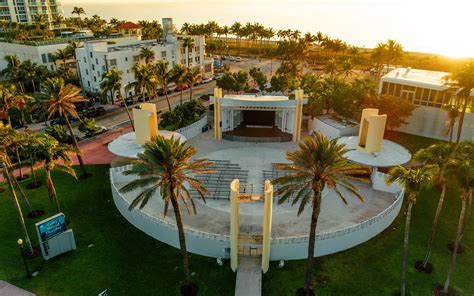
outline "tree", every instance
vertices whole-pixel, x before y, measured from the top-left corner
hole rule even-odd
[[[181,212],[181,201],[190,215],[191,207],[196,215],[196,207],[188,188],[194,188],[205,202],[205,195],[209,192],[199,180],[195,179],[195,175],[204,173],[213,172],[208,168],[212,163],[206,159],[192,160],[197,153],[196,149],[188,144],[187,142],[181,143],[179,139],[173,137],[169,139],[167,139],[159,135],[144,145],[144,152],[138,155],[138,160],[130,170],[124,172],[125,175],[137,175],[139,178],[132,181],[120,189],[120,192],[130,192],[144,187],[143,192],[139,193],[129,206],[129,211],[138,206],[141,210],[147,204],[150,199],[156,197],[157,190],[165,203],[164,214],[166,217],[169,205],[171,202],[177,226],[181,253],[183,260],[183,268],[184,282],[185,286],[190,286],[191,282],[184,229]]]
[[[187,53],[186,62],[186,66],[188,67],[190,66],[189,62],[191,54],[195,46],[195,41],[193,37],[188,36],[183,39],[183,47],[186,48]]]
[[[48,78],[43,85],[42,93],[46,99],[46,103],[48,115],[48,119],[52,118],[55,114],[65,119],[73,144],[76,150],[76,154],[82,171],[82,177],[84,178],[90,175],[87,171],[75,136],[69,118],[79,118],[75,105],[77,103],[84,102],[87,100],[80,95],[81,90],[72,84],[65,84],[63,78]]]
[[[7,55],[3,58],[6,60],[7,64],[5,68],[0,72],[2,76],[8,79],[12,82],[17,83],[21,92],[25,94],[25,89],[21,79],[21,66],[22,62],[20,61],[16,55]]]
[[[353,62],[351,58],[348,58],[343,61],[341,65],[341,73],[343,73],[345,79],[350,76],[351,76],[355,73],[354,70],[354,66]]]
[[[77,14],[79,22],[79,27],[82,28],[82,24],[81,15],[84,14],[84,15],[86,14],[84,9],[81,7],[74,7],[71,13],[72,14]]]
[[[387,129],[392,130],[399,128],[399,127],[408,123],[406,120],[412,113],[415,108],[415,106],[408,100],[397,97],[386,95],[381,95],[380,97],[372,96],[368,97],[364,104],[364,108],[374,108],[379,109],[379,114],[387,114],[387,121],[386,123]]]
[[[461,154],[447,166],[446,170],[448,175],[450,176],[450,180],[454,180],[460,190],[461,208],[452,255],[451,262],[448,271],[445,283],[444,284],[443,291],[444,295],[448,295],[451,278],[454,272],[456,264],[458,251],[461,242],[464,235],[472,204],[472,193],[474,185],[474,163],[472,155],[468,158],[465,157]],[[471,146],[470,153],[474,151],[471,144],[465,143]]]
[[[417,269],[420,270],[427,271],[432,269],[432,267],[428,266],[432,248],[432,244],[437,230],[440,214],[443,207],[445,195],[446,194],[448,177],[446,174],[446,165],[451,162],[453,154],[455,153],[456,147],[455,145],[444,143],[440,143],[418,151],[414,157],[415,160],[429,165],[433,165],[437,167],[435,183],[437,186],[441,187],[441,191],[433,222],[431,231],[428,240],[426,254],[422,262],[417,262]]]
[[[148,64],[152,63],[154,61],[155,57],[155,53],[152,48],[148,47],[142,47],[140,50],[139,58],[145,60],[145,63]]]
[[[22,230],[29,255],[33,255],[34,253],[33,249],[24,218],[14,187],[11,175],[10,169],[11,165],[10,160],[6,151],[9,144],[9,140],[8,133],[10,132],[8,127],[5,127],[0,121],[0,164],[2,168],[4,176],[10,190],[19,219]]]
[[[338,66],[338,62],[335,58],[331,58],[326,64],[323,70],[324,72],[324,73],[328,74],[331,78],[335,76],[339,71]]]
[[[35,80],[41,70],[38,65],[37,63],[31,62],[31,60],[25,60],[20,66],[20,77],[24,77],[30,81],[33,91],[34,92],[36,92],[36,85]]]
[[[189,68],[186,73],[185,80],[184,79],[185,83],[189,86],[190,89],[189,98],[191,101],[193,97],[193,89],[195,84],[200,82],[202,78],[202,74],[201,70],[197,67],[193,67],[195,68]]]
[[[320,133],[314,135],[306,137],[302,143],[299,143],[299,150],[287,152],[286,157],[290,162],[289,164],[281,164],[277,165],[278,170],[287,171],[287,174],[272,181],[273,184],[282,186],[275,192],[279,197],[278,201],[279,205],[283,203],[293,196],[292,206],[299,203],[298,216],[302,213],[305,207],[308,203],[312,205],[311,223],[310,228],[308,248],[308,253],[304,290],[305,295],[310,295],[312,276],[314,252],[317,225],[321,209],[322,192],[326,188],[334,190],[341,199],[343,203],[348,204],[340,189],[343,188],[356,196],[359,200],[364,201],[363,197],[358,193],[356,186],[347,180],[361,180],[358,176],[366,173],[366,170],[356,165],[351,164],[342,156],[349,151],[343,144],[338,144],[336,139],[330,140]]]
[[[83,118],[80,122],[79,127],[78,125],[78,130],[83,133],[88,137],[91,137],[95,135],[100,129],[100,127],[96,125],[95,120],[94,118]]]
[[[13,111],[17,111],[21,114],[22,118],[20,119],[20,123],[23,127],[25,125],[25,121],[23,117],[23,113],[22,111],[27,103],[30,101],[31,97],[19,91],[15,85],[7,81],[2,82],[4,83],[0,82],[0,107],[4,109],[6,116],[7,121],[10,126],[13,126],[12,121],[12,117],[11,115]]]
[[[470,61],[470,62],[460,67],[455,71],[449,77],[454,85],[460,88],[460,89],[457,95],[461,102],[462,109],[460,111],[458,128],[456,142],[458,144],[461,140],[462,133],[464,122],[465,114],[468,107],[472,102],[473,98],[470,94],[474,86],[474,61]]]
[[[158,83],[161,87],[163,91],[165,94],[169,110],[170,111],[171,111],[171,107],[168,94],[168,83],[171,77],[171,72],[168,68],[168,63],[167,61],[159,60],[153,67],[153,73],[158,81]]]
[[[133,120],[124,98],[121,93],[122,85],[122,71],[115,69],[110,69],[109,71],[103,74],[102,79],[100,83],[100,90],[102,96],[107,96],[107,93],[112,92],[112,101],[116,97],[121,101],[124,106],[126,112],[133,130],[135,130],[134,127]]]
[[[66,48],[63,49],[58,49],[54,55],[53,58],[55,61],[60,60],[62,63],[63,70],[66,71],[67,67],[67,60],[72,57],[71,51]]]
[[[181,64],[176,64],[173,68],[171,72],[170,79],[170,81],[174,82],[177,88],[179,89],[180,93],[180,105],[182,105],[183,91],[186,85],[185,80],[186,75],[188,69]]]
[[[68,145],[59,143],[56,139],[46,134],[39,134],[35,149],[37,150],[36,154],[38,159],[44,162],[45,174],[45,180],[48,190],[50,200],[55,202],[57,212],[60,213],[61,209],[57,194],[51,174],[53,170],[64,172],[76,178],[76,174],[71,165],[72,163],[70,153],[75,151]]]
[[[267,81],[267,77],[261,72],[260,68],[252,67],[249,71],[249,73],[253,80],[258,86],[261,92],[262,90],[262,93],[265,89],[265,88]]]
[[[390,169],[388,178],[386,183],[391,184],[397,181],[403,188],[408,204],[406,216],[403,245],[403,253],[401,279],[401,287],[400,296],[406,296],[406,269],[408,254],[409,231],[410,229],[412,206],[416,203],[416,199],[422,190],[428,187],[432,184],[434,176],[436,172],[436,167],[428,165],[414,168],[407,168],[399,166]]]
[[[153,99],[157,96],[156,89],[158,85],[158,80],[153,74],[153,70],[152,65],[148,64],[143,65],[138,63],[133,66],[132,70],[134,71],[135,81],[131,82],[124,88],[127,93],[130,89],[134,90],[135,95],[142,95],[145,91],[150,97],[150,99]]]
[[[446,134],[449,135],[449,142],[451,143],[453,140],[454,128],[457,118],[459,118],[460,109],[462,109],[462,103],[458,96],[454,96],[449,100],[450,101],[442,106],[442,107],[448,114],[449,121],[447,129]]]

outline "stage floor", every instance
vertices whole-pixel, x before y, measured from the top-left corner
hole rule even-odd
[[[249,127],[237,126],[234,130],[223,133],[223,137],[229,140],[238,141],[249,141],[261,139],[267,142],[283,142],[292,141],[292,134],[283,132],[276,127]]]

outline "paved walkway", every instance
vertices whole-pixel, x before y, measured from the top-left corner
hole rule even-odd
[[[0,280],[0,296],[35,296],[36,294],[27,291],[17,287],[4,281]]]
[[[245,257],[241,256],[239,259],[239,264],[237,270],[235,290],[235,296],[260,296],[262,287],[262,280],[261,259],[253,257]]]

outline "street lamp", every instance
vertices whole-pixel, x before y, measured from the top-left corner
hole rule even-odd
[[[22,256],[25,267],[26,272],[27,276],[27,278],[31,278],[32,276],[28,266],[26,258],[23,251],[23,241],[22,239],[18,239],[17,243],[20,249],[21,255]]]

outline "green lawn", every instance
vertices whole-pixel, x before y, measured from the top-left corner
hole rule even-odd
[[[111,196],[107,166],[90,166],[94,177],[78,181],[61,173],[53,174],[64,212],[75,234],[78,249],[47,262],[39,258],[31,262],[32,269],[40,271],[40,275],[28,281],[25,276],[16,241],[22,235],[12,201],[7,192],[0,194],[0,278],[43,296],[50,295],[97,295],[102,289],[109,289],[112,295],[179,295],[179,283],[181,276],[181,258],[178,251],[153,239],[131,226],[117,211]],[[402,212],[392,226],[371,241],[347,251],[317,259],[315,266],[315,285],[320,295],[391,295],[398,289],[401,263],[401,252],[404,215]],[[446,244],[454,238],[460,202],[454,191],[448,193],[439,231],[434,246],[432,260],[435,269],[432,275],[419,274],[412,267],[415,261],[422,258],[438,196],[435,190],[423,193],[414,207],[409,257],[408,286],[411,295],[431,295],[432,287],[444,281],[450,257]],[[201,291],[200,295],[233,295],[235,278],[227,261],[223,267],[219,267],[214,259],[191,255],[190,261],[195,283],[199,284]],[[264,276],[263,295],[294,295],[294,291],[303,284],[305,260],[286,262],[284,269],[278,269],[276,261],[272,263],[269,272]],[[474,295],[473,221],[463,243],[466,252],[459,256],[458,265],[451,285],[458,295]],[[33,191],[27,191],[35,208],[47,210],[47,216],[54,214],[54,205],[48,200],[45,186]],[[37,242],[32,220],[27,220],[33,242]],[[420,141],[419,146],[430,144]]]

